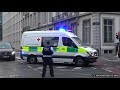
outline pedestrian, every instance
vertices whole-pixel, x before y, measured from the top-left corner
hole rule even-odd
[[[119,59],[120,57],[120,40],[118,43],[118,50],[117,53]]]
[[[53,64],[52,54],[54,53],[53,50],[54,49],[50,46],[50,42],[49,41],[47,42],[45,47],[43,47],[42,54],[43,54],[42,58],[43,62],[43,66],[42,77],[45,77],[46,72],[46,68],[48,64],[49,65],[50,73],[51,77],[54,77]]]

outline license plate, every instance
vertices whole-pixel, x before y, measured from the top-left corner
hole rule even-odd
[[[3,58],[8,58],[10,56],[3,56]]]

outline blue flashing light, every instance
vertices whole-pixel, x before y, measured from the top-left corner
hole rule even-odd
[[[25,54],[25,52],[22,52],[22,54]]]
[[[59,31],[67,31],[63,28],[60,28]]]

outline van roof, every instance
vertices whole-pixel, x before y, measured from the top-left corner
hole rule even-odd
[[[39,33],[44,34],[48,34],[46,33],[51,34],[65,34],[71,37],[78,37],[73,33],[65,31],[26,31],[22,34],[36,34],[34,33],[41,34]]]

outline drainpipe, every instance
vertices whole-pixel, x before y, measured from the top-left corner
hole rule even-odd
[[[102,38],[101,34],[102,36],[101,31],[101,13],[99,13],[99,20],[100,24],[99,24],[100,36],[100,49],[99,54],[101,57],[101,44],[102,46],[101,41],[101,36]]]

